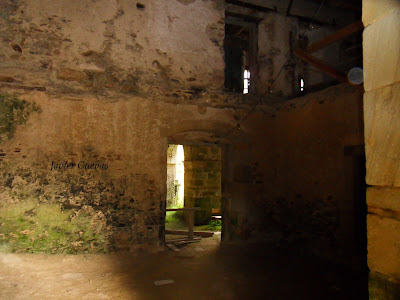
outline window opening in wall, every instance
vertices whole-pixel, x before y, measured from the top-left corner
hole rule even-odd
[[[206,145],[183,145],[169,144],[167,151],[167,187],[166,204],[165,227],[165,239],[166,243],[170,248],[181,244],[186,242],[190,243],[194,241],[198,241],[205,238],[221,239],[222,220],[221,209],[221,147]]]
[[[255,69],[257,57],[257,22],[246,18],[243,20],[231,17],[228,15],[225,21],[225,38],[224,42],[225,66],[225,89],[232,92],[236,92],[246,94],[254,93],[254,87]],[[250,88],[250,71],[253,78],[252,86]]]
[[[250,71],[248,70],[244,70],[244,81],[243,94],[247,94],[249,90],[250,82]]]
[[[305,83],[303,78],[301,76],[300,79],[300,91],[303,92],[304,92]]]

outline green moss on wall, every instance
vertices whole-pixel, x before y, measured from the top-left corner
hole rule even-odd
[[[25,201],[0,206],[0,252],[15,252],[44,253],[79,253],[86,252],[95,253],[107,251],[106,244],[106,237],[100,232],[95,232],[91,225],[91,216],[81,211],[79,213],[71,210],[61,210],[58,204],[52,204],[40,203],[34,200],[27,200]]]
[[[14,135],[17,126],[25,123],[30,113],[35,111],[40,113],[40,108],[35,104],[24,101],[26,100],[21,100],[14,96],[9,95],[5,94],[0,94],[0,143],[4,143],[6,141],[11,139]]]

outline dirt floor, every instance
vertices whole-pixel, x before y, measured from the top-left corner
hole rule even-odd
[[[366,275],[342,266],[332,265],[315,260],[289,256],[282,251],[273,251],[259,245],[243,246],[228,244],[220,244],[220,235],[216,234],[211,238],[203,238],[200,242],[183,246],[179,252],[168,250],[155,254],[69,255],[19,254],[0,254],[0,299],[156,299],[272,299],[366,299]],[[169,283],[161,280],[170,280]]]

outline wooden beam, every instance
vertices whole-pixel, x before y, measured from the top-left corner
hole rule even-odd
[[[274,9],[249,3],[245,2],[247,1],[231,0],[227,0],[224,2],[231,4],[242,7],[254,9],[263,12],[272,12],[270,11],[277,12]]]
[[[199,207],[183,207],[185,208],[181,208],[165,209],[165,211],[194,211],[205,210]]]
[[[338,5],[332,6],[328,1],[327,6],[328,8],[344,10],[346,10],[350,9],[354,11],[361,12],[362,10],[361,0],[360,1],[350,1],[346,0],[351,3],[347,3],[342,3]],[[318,4],[322,3],[321,2],[321,0],[307,0]],[[352,3],[350,2],[354,2]]]
[[[307,52],[310,53],[314,52],[329,45],[350,35],[363,29],[364,27],[362,22],[361,21],[357,21],[357,22],[351,24],[341,29],[336,32],[317,42],[308,47]]]
[[[235,34],[233,35],[238,36],[243,32],[243,31],[247,29],[247,27],[243,27]]]
[[[180,230],[165,230],[165,234],[178,235],[188,235],[188,231]],[[200,231],[194,231],[194,236],[207,237],[212,237],[214,234],[214,232]]]
[[[255,81],[254,79],[258,77],[257,74],[257,70],[258,70],[257,66],[258,48],[258,26],[253,25],[249,27],[249,60],[248,62],[249,66],[249,70],[251,74],[250,84],[248,93],[252,94],[256,94],[256,88]]]
[[[287,16],[291,15],[290,14],[290,10],[293,3],[293,0],[290,0],[287,8],[286,15]]]
[[[226,24],[234,25],[244,27],[249,27],[250,25],[250,23],[238,18],[230,17],[226,17],[225,20],[225,24]]]
[[[174,242],[175,245],[179,245],[192,243],[196,243],[200,241],[201,240],[194,238],[196,239],[191,240],[187,240]]]
[[[171,243],[166,243],[166,246],[172,250],[176,252],[182,251],[173,244]]]
[[[188,236],[189,240],[193,240],[194,236],[194,210],[190,210],[188,213]]]
[[[264,20],[263,18],[257,17],[256,17],[249,15],[238,13],[226,11],[225,14],[225,19],[227,19],[231,18],[240,20],[247,23],[253,23],[257,24]]]
[[[319,69],[325,73],[341,82],[347,82],[347,78],[344,73],[341,72],[317,58],[304,51],[300,49],[295,49],[295,54],[303,60],[309,63]]]
[[[168,240],[166,240],[166,243],[176,243],[189,241],[189,238],[187,237],[183,238],[180,238]],[[191,240],[194,241],[199,241],[203,238],[199,237],[195,237]]]

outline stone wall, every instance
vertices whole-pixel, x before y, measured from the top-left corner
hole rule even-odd
[[[57,253],[105,252],[116,250],[131,250],[143,248],[157,250],[163,242],[166,191],[168,135],[173,132],[186,131],[185,124],[189,124],[201,131],[213,131],[220,134],[232,129],[234,122],[234,110],[208,108],[200,110],[194,105],[176,105],[133,97],[129,100],[107,101],[90,98],[75,100],[61,96],[55,97],[42,92],[32,92],[18,97],[40,108],[40,112],[31,112],[25,124],[18,125],[13,137],[1,146],[1,166],[0,240],[4,251],[52,252]]]
[[[191,105],[177,105],[134,97],[128,100],[108,101],[93,98],[73,99],[59,95],[55,97],[42,92],[20,93],[19,98],[41,109],[30,113],[26,123],[17,126],[14,136],[1,146],[1,224],[2,244],[5,251],[93,252],[143,248],[156,250],[163,242],[167,170],[167,144],[202,144],[219,143],[223,155],[221,180],[224,240],[268,239],[280,243],[291,241],[300,246],[308,244],[324,249],[337,247],[338,243],[329,244],[330,238],[341,241],[340,232],[350,240],[344,221],[351,211],[346,205],[351,192],[345,188],[345,179],[342,175],[344,146],[362,144],[360,117],[357,113],[358,89],[353,87],[337,86],[328,90],[289,102],[281,106],[262,106],[254,112],[237,129],[236,120],[245,118],[251,108],[243,110],[208,108]],[[72,168],[51,170],[52,163],[83,163]]]
[[[102,1],[79,0],[54,2],[49,0],[27,1],[18,0],[1,2],[0,31],[0,83],[28,89],[45,90],[55,93],[89,94],[111,97],[118,93],[133,95],[178,97],[182,99],[192,98],[206,89],[210,90],[222,88],[224,81],[223,43],[224,33],[224,7],[222,1],[179,1],[175,0],[159,1]]]
[[[211,220],[212,208],[221,209],[221,148],[217,146],[192,146],[188,145],[184,146],[185,156],[185,207],[199,207],[205,210],[195,213],[195,224],[201,225],[208,224]]]
[[[163,240],[166,181],[166,155],[169,136],[181,132],[196,131],[220,134],[231,130],[237,116],[233,109],[210,110],[209,106],[231,107],[226,94],[222,93],[224,65],[223,60],[224,6],[222,1],[143,1],[139,2],[123,1],[27,1],[1,2],[0,28],[0,80],[1,96],[8,94],[19,98],[9,105],[1,106],[7,117],[1,121],[7,131],[1,137],[1,225],[0,232],[4,251],[52,252],[100,252],[141,248],[158,249]],[[53,162],[66,169],[50,170]],[[242,104],[242,109],[248,109],[248,104]]]
[[[400,139],[399,105],[400,101],[400,47],[400,2],[393,0],[378,1],[374,0],[363,0],[363,21],[365,28],[363,36],[363,42],[365,77],[364,111],[365,127],[365,143],[367,163],[367,182],[370,186],[367,192],[368,216],[368,265],[370,269],[370,278],[369,287],[371,299],[398,299],[400,295],[400,191],[400,179],[399,170],[400,160],[398,154]]]
[[[167,171],[167,144],[201,145],[216,144],[221,148],[221,202],[223,218],[223,240],[269,240],[275,243],[303,246],[319,253],[339,247],[346,252],[345,242],[354,240],[347,230],[352,211],[349,199],[351,193],[342,174],[344,169],[344,147],[363,144],[358,88],[342,85],[279,105],[252,107],[252,97],[242,98],[236,103],[237,95],[220,92],[223,82],[223,7],[219,1],[145,1],[132,3],[128,1],[57,1],[38,0],[1,3],[0,29],[0,77],[1,99],[15,99],[0,107],[1,112],[0,181],[0,240],[2,251],[27,252],[76,253],[142,249],[159,250],[164,241],[164,229]],[[206,178],[216,183],[218,178]]]
[[[356,231],[362,224],[355,224],[355,206],[357,201],[365,202],[364,197],[355,201],[354,190],[353,166],[351,158],[347,158],[346,149],[363,145],[362,92],[361,88],[339,85],[320,92],[277,105],[263,108],[268,117],[250,131],[256,131],[261,138],[250,145],[248,160],[248,164],[237,167],[232,171],[236,186],[236,192],[246,194],[246,202],[237,203],[240,211],[248,211],[248,216],[242,216],[242,222],[249,231],[240,233],[251,239],[259,239],[300,252],[302,251],[342,259],[347,259],[364,255],[356,246]]]

